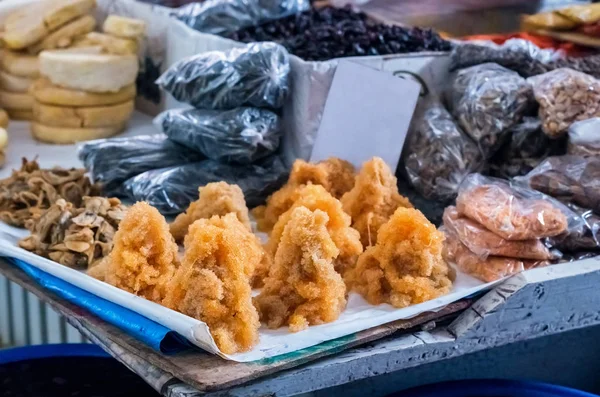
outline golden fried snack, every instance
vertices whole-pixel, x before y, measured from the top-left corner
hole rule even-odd
[[[442,257],[444,234],[435,228],[420,211],[414,209],[398,208],[389,220],[380,228],[376,245],[367,249],[360,257],[351,278],[352,287],[371,304],[388,303],[399,308],[427,301],[448,293],[452,285],[449,275],[449,269]]]
[[[509,241],[486,229],[477,223],[467,218],[460,216],[455,206],[450,206],[445,209],[443,217],[443,221],[445,228],[457,237],[471,251],[484,260],[489,256],[498,256],[525,259],[547,260],[552,258],[551,253],[541,240],[536,239],[517,241]]]
[[[274,257],[281,241],[285,226],[290,221],[294,209],[300,207],[306,207],[311,211],[320,210],[328,214],[327,230],[339,251],[339,255],[334,262],[336,269],[343,277],[347,269],[354,267],[357,259],[358,255],[362,253],[362,246],[359,233],[350,226],[351,222],[350,216],[343,211],[340,201],[333,197],[322,185],[312,185],[308,184],[299,191],[299,197],[288,211],[280,216],[271,233],[268,241],[265,247],[267,253]]]
[[[229,354],[250,350],[258,341],[258,329],[260,325],[257,311],[252,303],[251,290],[249,276],[262,258],[263,252],[255,237],[236,217],[232,212],[222,217],[216,216],[209,219],[199,219],[191,225],[185,239],[185,253],[180,266],[169,284],[167,295],[163,302],[164,305],[206,323],[217,345],[222,352]]]
[[[282,188],[271,195],[267,200],[266,206],[260,206],[254,209],[252,212],[257,221],[257,229],[263,232],[270,232],[280,216],[292,207],[294,202],[298,199],[300,190],[306,185],[311,184],[321,185],[336,198],[339,198],[354,186],[355,169],[349,162],[333,157],[328,159],[315,164],[308,163],[302,160],[296,160],[293,165],[288,181]]]
[[[350,163],[344,160],[334,157],[328,159],[315,164],[309,163],[299,159],[294,162],[289,178],[288,184],[295,185],[302,185],[311,183],[323,186],[331,195],[338,199],[340,198],[354,186],[355,172],[354,166]]]
[[[321,210],[311,211],[305,207],[298,207],[291,212],[290,219],[285,226],[272,268],[261,292],[255,299],[255,304],[260,314],[261,320],[265,322],[269,328],[276,329],[288,323],[290,331],[295,332],[305,329],[310,325],[322,324],[336,320],[346,305],[346,287],[341,277],[334,269],[333,260],[338,256],[339,252],[327,229],[328,215]]]
[[[459,269],[464,272],[485,282],[492,282],[528,269],[547,265],[548,261],[525,260],[495,256],[490,256],[485,259],[482,259],[474,253],[469,250],[453,233],[446,233],[446,239],[444,243],[443,256],[447,262],[456,264]]]
[[[169,231],[169,227],[165,219],[155,208],[144,202],[138,202],[129,209],[120,223],[114,238],[114,247],[108,258],[108,263],[105,276],[106,282],[119,288],[158,303],[162,302],[165,296],[167,283],[171,278],[176,266],[178,248]]]
[[[110,261],[109,260],[109,256],[105,256],[102,260],[94,262],[87,270],[87,275],[104,282],[106,282],[107,273],[109,268]]]
[[[488,184],[467,188],[460,192],[456,201],[456,206],[459,213],[479,223],[492,232],[508,240],[527,240],[555,236],[567,230],[568,224],[566,216],[555,206],[549,202],[543,200],[527,199],[516,197],[508,187],[494,184]]]
[[[365,163],[357,176],[354,188],[343,196],[341,200],[344,209],[352,218],[352,226],[360,232],[362,245],[365,247],[373,245],[377,242],[378,230],[383,224],[387,222],[397,208],[401,207],[412,208],[410,201],[398,193],[397,180],[387,164],[380,157],[374,157]]]
[[[191,224],[198,219],[208,219],[215,215],[223,216],[229,213],[234,213],[242,224],[251,232],[248,210],[242,190],[236,185],[231,185],[225,182],[217,182],[211,183],[199,188],[199,199],[191,203],[187,210],[183,213],[177,216],[170,226],[171,233],[177,242],[182,242]]]

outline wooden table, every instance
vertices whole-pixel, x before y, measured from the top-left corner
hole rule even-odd
[[[8,263],[0,260],[0,273],[20,285],[51,305],[82,333],[132,370],[165,396],[225,395],[230,396],[288,396],[324,389],[375,376],[385,374],[519,341],[527,340],[600,323],[600,257],[581,261],[532,270],[511,278],[473,303],[469,301],[458,302],[437,313],[429,313],[411,320],[399,322],[362,333],[350,341],[338,341],[332,349],[308,349],[281,359],[255,363],[233,363],[195,350],[171,356],[161,355],[112,326],[38,286],[19,269]],[[453,319],[458,311],[463,312]]]

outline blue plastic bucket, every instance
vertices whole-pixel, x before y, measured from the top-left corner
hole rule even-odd
[[[97,346],[90,344],[49,344],[0,350],[0,397],[8,396],[33,397],[43,396],[47,397],[76,395],[80,397],[127,397],[140,395],[145,396],[159,396],[156,392],[140,378]]]
[[[470,380],[452,381],[422,386],[393,394],[393,396],[404,397],[599,397],[593,394],[564,387],[544,383],[524,381],[496,379],[480,379],[478,380]]]

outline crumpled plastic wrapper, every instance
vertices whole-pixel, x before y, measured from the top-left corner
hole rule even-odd
[[[278,149],[282,133],[279,116],[271,111],[257,108],[238,108],[227,111],[221,111],[198,109],[185,109],[167,110],[155,118],[154,123],[160,129],[172,140],[200,153],[213,160],[227,163],[248,164],[273,153]]]
[[[224,164],[211,160],[179,166],[149,171],[132,178],[125,182],[125,188],[128,195],[134,201],[145,201],[156,208],[165,215],[174,215],[185,211],[191,202],[198,199],[198,188],[212,182],[223,181],[232,184],[237,184],[243,191],[247,205],[251,208],[263,204],[267,197],[285,183],[289,172],[278,155],[273,155],[254,164],[237,166]]]
[[[585,156],[600,156],[600,117],[596,117],[590,119],[584,120],[574,123],[569,127],[568,134],[568,147],[567,152],[568,154]]]
[[[444,211],[443,222],[445,229],[450,232],[455,236],[472,252],[484,260],[491,256],[497,256],[521,259],[546,260],[552,259],[553,256],[548,248],[544,244],[541,239],[534,239],[518,241],[510,241],[503,238],[488,230],[476,222],[460,215],[454,206],[450,206]]]
[[[475,141],[486,158],[491,157],[503,142],[510,128],[519,122],[532,105],[532,96],[531,89],[527,81],[515,72],[493,63],[487,63],[459,70],[451,83],[447,97],[452,113],[464,131]]]
[[[153,169],[168,167],[201,161],[205,159],[204,155],[171,141],[163,133],[154,135],[143,135],[132,137],[116,138],[96,140],[84,143],[79,148],[78,155],[94,181],[100,184],[103,191],[107,196],[123,196],[122,186],[123,182],[132,177]]]
[[[584,251],[590,253],[597,250],[596,255],[600,254],[600,216],[596,215],[592,210],[579,207],[573,204],[566,205],[583,220],[583,224],[578,228],[571,229],[566,233],[553,237],[547,239],[547,244],[558,249],[563,252],[573,255]]]
[[[289,90],[288,76],[290,71],[289,56],[285,48],[275,43],[265,42],[249,44],[245,46],[224,51],[214,51],[202,53],[179,61],[172,65],[156,82],[162,89],[168,92],[176,99],[200,109],[225,110],[246,106],[278,109],[282,107]]]
[[[530,78],[526,80],[532,85],[535,98],[539,105],[539,117],[542,122],[542,127],[545,133],[552,138],[556,138],[566,134],[569,128],[574,122],[600,116],[600,82],[592,76],[571,69],[564,68]]]
[[[447,202],[455,198],[460,184],[468,174],[479,170],[483,165],[483,159],[481,153],[476,145],[457,125],[450,114],[441,103],[434,102],[430,104],[424,104],[425,109],[417,114],[413,120],[405,152],[404,167],[410,182],[415,189],[426,198],[443,202]]]
[[[535,239],[557,236],[567,231],[579,228],[582,224],[582,219],[562,203],[538,191],[500,179],[485,177],[479,174],[470,174],[461,185],[456,202],[456,206],[459,214],[480,224],[490,231],[507,240],[515,241]]]
[[[31,231],[31,235],[19,241],[19,246],[38,255],[48,258],[68,267],[80,269],[85,269],[103,259],[111,252],[113,245],[113,239],[118,227],[126,212],[126,208],[117,198],[91,197],[84,197],[82,205],[78,207],[62,199],[56,201],[35,220],[31,219],[27,223],[27,228]]]
[[[565,141],[561,139],[551,139],[541,130],[541,123],[539,119],[531,117],[524,117],[521,123],[515,125],[509,131],[507,140],[492,158],[489,165],[491,175],[507,179],[527,174],[529,172],[550,155],[557,155],[564,154]]]
[[[518,183],[523,183],[531,188],[546,194],[566,203],[573,203],[584,208],[590,208],[600,216],[600,157],[596,156],[588,157],[570,155],[549,157],[527,175],[517,179]]]
[[[450,55],[451,59],[450,69],[455,70],[486,63],[495,63],[519,73],[521,76],[528,77],[543,73],[552,70],[549,64],[553,61],[561,58],[561,53],[551,49],[541,49],[531,42],[523,39],[511,39],[500,45],[491,42],[477,43],[469,42],[459,43],[454,47]]]
[[[209,0],[202,2],[192,3],[179,8],[171,14],[193,29],[201,32],[222,35],[250,26],[258,25],[267,21],[281,18],[308,10],[310,6],[310,0]]]

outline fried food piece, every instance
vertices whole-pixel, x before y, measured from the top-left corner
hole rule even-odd
[[[231,213],[221,217],[215,216],[209,219],[199,219],[191,225],[185,239],[185,251],[181,266],[177,270],[168,288],[168,292],[163,304],[168,307],[206,323],[219,349],[227,354],[250,350],[258,341],[258,329],[260,325],[257,311],[252,303],[251,290],[249,277],[262,258],[263,252],[254,235],[236,218],[235,214]]]
[[[114,247],[109,256],[105,278],[107,283],[134,294],[155,302],[161,303],[165,296],[167,283],[172,277],[176,266],[178,247],[170,233],[168,224],[163,216],[155,208],[144,202],[138,202],[129,209],[120,223],[114,238]]]
[[[551,253],[541,240],[536,239],[517,241],[509,241],[486,229],[477,223],[467,218],[460,216],[455,206],[450,206],[445,209],[443,217],[444,227],[455,236],[456,236],[461,243],[466,245],[468,249],[474,253],[482,259],[486,259],[489,256],[498,256],[514,258],[526,259],[547,260],[552,258]]]
[[[268,241],[265,247],[267,253],[274,257],[280,244],[285,227],[290,220],[294,209],[300,207],[306,207],[311,211],[320,210],[328,214],[327,230],[339,251],[339,254],[334,262],[335,268],[343,277],[348,269],[354,267],[358,256],[363,251],[359,233],[354,229],[350,227],[351,221],[350,216],[343,211],[342,204],[334,197],[321,185],[307,185],[298,191],[299,197],[288,211],[280,216],[271,233]]]
[[[497,184],[487,184],[472,187],[462,190],[457,197],[456,206],[459,213],[479,223],[489,230],[507,240],[525,240],[556,236],[567,230],[568,224],[567,218],[556,206],[544,200],[519,198],[508,187]]]
[[[248,210],[242,190],[236,185],[231,185],[225,182],[210,183],[199,188],[199,199],[191,203],[187,210],[183,213],[177,216],[170,226],[171,233],[177,242],[183,242],[184,238],[187,233],[189,226],[195,221],[199,219],[208,219],[215,215],[223,216],[229,213],[234,213],[242,224],[251,232]]]
[[[59,199],[63,199],[77,207],[81,206],[84,196],[99,196],[99,186],[91,184],[90,180],[85,175],[87,171],[83,169],[66,169],[57,167],[50,169],[41,169],[35,160],[29,161],[23,157],[21,169],[13,171],[11,176],[0,181],[0,220],[12,226],[23,227],[28,220],[38,220],[42,213]]]
[[[469,250],[465,245],[461,243],[457,236],[452,233],[446,233],[446,239],[444,243],[443,256],[446,261],[455,264],[462,271],[485,282],[492,282],[528,269],[547,265],[549,261],[525,260],[495,256],[489,256],[485,259],[482,259],[474,253]]]
[[[413,208],[408,199],[399,194],[396,178],[386,163],[380,157],[374,157],[365,163],[356,178],[356,182],[352,190],[345,194],[341,200],[344,209],[352,218],[352,227],[359,231],[364,248],[373,245],[377,242],[378,231],[383,224],[387,222],[397,208],[402,207]]]
[[[312,211],[305,207],[297,207],[291,212],[289,221],[285,226],[272,268],[261,292],[255,299],[255,304],[262,319],[269,328],[276,329],[288,323],[290,331],[295,332],[305,329],[310,325],[322,324],[336,320],[346,305],[346,287],[339,273],[335,271],[333,261],[340,253],[327,228],[329,218],[326,212],[318,210]]]
[[[401,308],[433,299],[449,292],[452,285],[449,275],[449,269],[442,257],[444,234],[434,227],[419,210],[402,208],[397,209],[388,222],[380,228],[376,245],[368,248],[360,257],[351,278],[352,287],[371,304],[389,303],[395,307]]]
[[[301,190],[305,185],[312,184],[321,185],[333,196],[338,199],[354,186],[355,171],[353,166],[349,162],[334,157],[328,159],[315,164],[308,163],[302,160],[296,160],[293,165],[288,181],[280,190],[272,194],[267,200],[266,206],[260,206],[256,208],[252,212],[257,221],[258,230],[265,232],[270,232],[280,216],[288,210],[298,198]]]
[[[31,231],[31,235],[19,241],[20,247],[71,268],[86,269],[109,255],[113,247],[113,238],[121,220],[126,212],[126,208],[117,198],[91,197],[83,197],[83,206],[78,208],[61,198],[42,213],[39,219],[29,219],[26,223],[26,227]]]
[[[107,274],[110,262],[108,255],[101,260],[96,262],[89,267],[87,271],[87,275],[101,281],[106,282]]]

